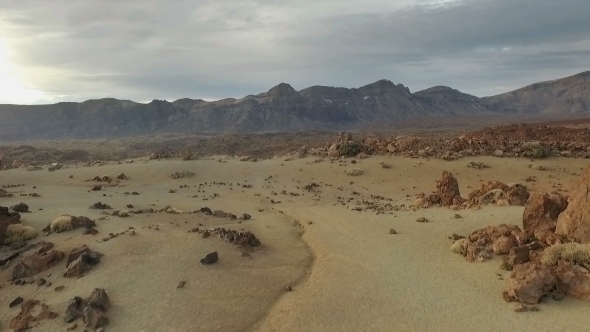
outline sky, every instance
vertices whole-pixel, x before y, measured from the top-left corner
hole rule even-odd
[[[590,0],[212,0],[83,0],[0,0],[0,103],[39,104],[113,97],[141,102],[187,98],[213,100],[229,97],[237,98],[266,91],[281,82],[288,83],[298,90],[315,85],[358,87],[383,79],[407,86],[413,92],[437,85],[445,85],[480,97],[498,94],[540,81],[555,79],[590,70]]]

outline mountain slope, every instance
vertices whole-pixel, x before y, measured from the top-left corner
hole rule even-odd
[[[241,99],[226,99],[213,102],[184,98],[172,102],[155,100],[147,104],[109,98],[76,103],[68,102],[49,105],[0,105],[0,140],[68,138],[86,138],[139,135],[172,132],[237,133],[319,130],[354,130],[364,128],[388,128],[413,125],[418,126],[426,121],[448,121],[468,117],[482,117],[531,116],[549,114],[560,116],[590,115],[590,72],[584,72],[567,78],[534,84],[511,92],[491,97],[479,98],[448,87],[438,86],[413,93],[405,86],[384,80],[353,89],[321,86],[314,86],[298,91],[286,83],[282,83],[263,93],[247,96]]]

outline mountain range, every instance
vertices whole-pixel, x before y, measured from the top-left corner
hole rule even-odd
[[[556,118],[590,117],[590,71],[561,79],[533,84],[504,94],[481,98],[444,86],[438,86],[412,93],[403,84],[395,84],[388,80],[382,80],[357,88],[344,88],[321,86],[313,86],[296,92],[289,84],[282,83],[261,94],[247,96],[240,99],[226,99],[210,102],[199,99],[181,99],[171,102],[160,100],[144,103],[109,98],[77,102],[64,102],[48,105],[0,105],[0,140],[114,137],[166,133],[255,133],[314,130],[369,130],[373,127],[383,131],[394,128],[409,127],[419,127],[424,123],[441,123],[469,119],[474,122],[483,119],[499,120],[511,118],[527,121],[544,116]]]

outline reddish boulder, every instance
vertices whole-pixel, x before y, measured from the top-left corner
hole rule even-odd
[[[564,236],[573,241],[584,243],[590,243],[590,166],[588,166],[584,172],[578,186],[573,193],[566,209],[559,216],[556,227],[556,234]]]
[[[63,259],[65,255],[63,252],[55,250],[51,250],[43,253],[35,253],[25,257],[19,262],[14,267],[12,275],[13,279],[19,279],[24,278],[31,277],[52,267],[59,263]]]
[[[459,185],[457,180],[449,171],[444,171],[443,174],[442,179],[436,181],[436,185],[437,189],[436,192],[440,200],[441,205],[446,206],[450,206],[456,204],[457,201],[462,202],[463,200],[460,195]]]
[[[515,265],[511,276],[508,280],[506,289],[503,294],[506,301],[511,302],[513,301],[525,304],[537,304],[543,296],[549,293],[556,286],[556,280],[548,267],[544,265],[529,262],[524,264]]]
[[[544,230],[554,231],[556,226],[559,214],[563,212],[568,205],[566,198],[557,194],[545,194],[535,193],[530,196],[525,207],[523,215],[523,230],[529,235],[533,235],[535,231]]]
[[[562,260],[558,262],[558,266],[555,272],[557,283],[557,289],[560,293],[577,299],[586,300],[590,300],[590,274],[581,271],[578,267],[574,266],[568,261]]]
[[[511,205],[525,206],[529,199],[531,194],[530,194],[525,186],[518,184],[516,185],[511,186],[511,189],[507,192],[509,199],[510,206]]]

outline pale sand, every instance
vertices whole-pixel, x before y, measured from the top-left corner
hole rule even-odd
[[[31,206],[32,214],[23,214],[23,223],[40,229],[62,213],[99,218],[101,210],[89,210],[88,206],[99,200],[119,209],[130,203],[139,208],[173,206],[186,212],[205,206],[241,215],[244,211],[254,218],[241,224],[200,215],[141,214],[124,219],[115,217],[97,222],[100,234],[94,237],[80,235],[80,230],[35,239],[55,242],[56,249],[66,251],[82,243],[105,254],[103,261],[81,279],[67,279],[59,276],[65,262],[39,276],[51,275],[52,287],[17,286],[6,283],[10,270],[0,273],[1,291],[0,319],[4,328],[19,309],[8,309],[6,304],[17,296],[43,300],[61,316],[68,300],[75,295],[87,297],[95,286],[105,288],[114,306],[107,314],[111,322],[106,331],[473,331],[583,331],[590,323],[590,303],[568,299],[560,302],[546,301],[537,313],[515,313],[501,295],[505,280],[498,280],[497,272],[506,278],[509,273],[500,269],[499,259],[474,264],[449,251],[450,241],[446,238],[453,233],[467,234],[480,227],[502,223],[521,224],[522,207],[487,207],[480,210],[459,211],[463,219],[453,219],[456,211],[440,208],[385,214],[352,211],[341,205],[335,205],[337,196],[350,197],[353,190],[365,196],[382,195],[393,199],[393,204],[411,204],[415,193],[432,191],[443,170],[450,170],[458,179],[464,196],[483,181],[523,182],[528,175],[536,175],[538,182],[526,184],[533,190],[553,191],[552,184],[560,183],[567,189],[586,165],[589,161],[576,159],[558,159],[541,162],[554,170],[540,171],[529,169],[530,160],[475,158],[491,165],[492,169],[476,170],[465,167],[467,159],[451,162],[393,157],[373,157],[345,167],[326,161],[315,164],[311,158],[289,161],[229,162],[202,161],[155,161],[61,170],[54,172],[13,170],[0,173],[0,184],[23,183],[27,185],[10,191],[37,192],[42,198],[17,197],[0,199],[0,205],[7,206],[23,201]],[[264,245],[254,250],[251,258],[242,257],[237,248],[216,238],[201,239],[200,235],[186,232],[200,223],[213,227],[243,228],[253,231]],[[126,187],[87,193],[91,183],[82,180],[105,174],[114,176],[122,171],[132,179],[120,183]],[[182,184],[194,185],[206,181],[234,182],[234,187],[206,187],[206,194],[219,193],[221,197],[203,202],[196,188],[177,188]],[[319,187],[321,200],[313,200],[313,194],[296,189],[311,181],[333,185]],[[60,317],[52,321],[45,321],[34,331],[63,331],[66,326]],[[134,237],[123,235],[104,243],[95,243],[108,233],[126,230],[131,225],[139,233]],[[199,259],[215,249],[220,253],[218,265],[200,266]],[[171,180],[168,174],[185,169],[195,172],[194,178]],[[344,169],[360,167],[366,173],[358,177],[344,176]],[[298,197],[269,194],[282,191],[301,193]],[[140,196],[122,196],[123,191],[140,191]],[[253,184],[253,189],[236,188],[237,183]],[[379,168],[380,160],[392,164],[392,169]],[[180,280],[188,281],[184,289],[175,289]],[[424,224],[414,221],[423,216],[432,221]],[[159,224],[160,231],[141,227]],[[59,293],[52,289],[62,284],[67,287]],[[389,228],[395,228],[399,234],[390,236]],[[281,200],[281,204],[270,204],[268,199]],[[269,183],[263,180],[270,175],[274,177]],[[169,194],[167,189],[176,189],[177,193]],[[284,291],[289,284],[293,292]]]

